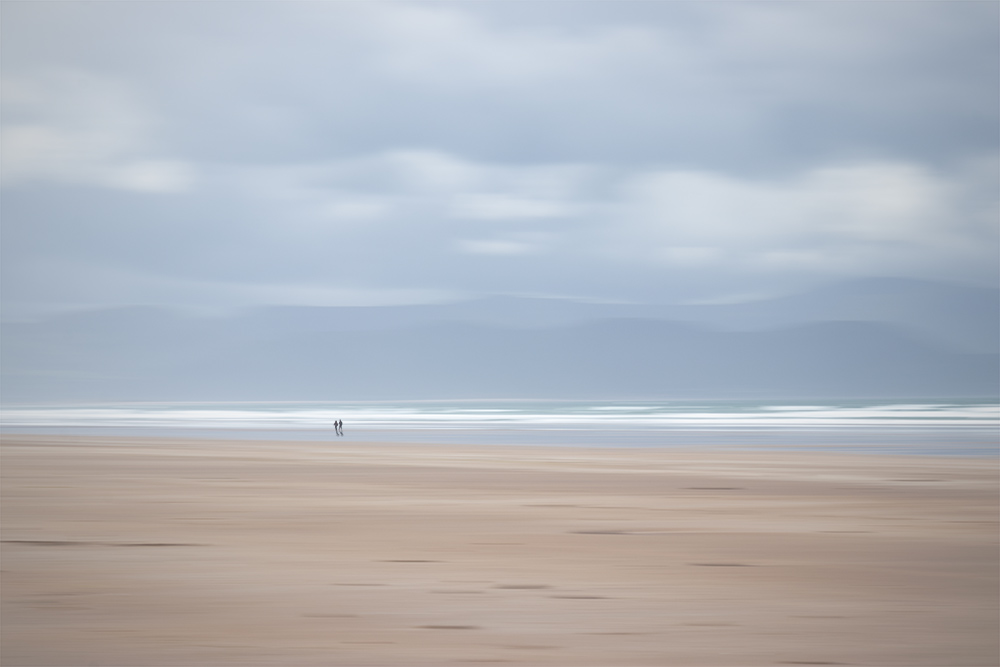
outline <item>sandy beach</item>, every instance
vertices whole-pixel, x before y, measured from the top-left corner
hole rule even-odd
[[[3,443],[3,667],[427,666],[496,664],[583,667],[752,667],[767,665],[997,667],[998,606],[997,465],[992,459],[774,452],[421,445],[48,436],[5,436]]]

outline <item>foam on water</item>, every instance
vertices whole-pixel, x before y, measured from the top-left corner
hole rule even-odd
[[[265,432],[271,437],[293,437],[299,439],[328,439],[333,421],[343,419],[353,439],[368,440],[379,439],[520,444],[589,444],[647,446],[664,446],[682,442],[790,445],[795,442],[826,443],[849,449],[863,442],[891,444],[936,442],[943,453],[966,451],[972,443],[976,453],[994,453],[1000,421],[1000,406],[996,400],[896,401],[853,400],[797,403],[786,401],[595,401],[464,400],[458,401],[211,403],[152,403],[10,407],[2,412],[2,425],[5,432],[86,433],[192,434],[197,430],[199,437]]]

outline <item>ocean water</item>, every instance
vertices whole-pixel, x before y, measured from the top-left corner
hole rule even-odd
[[[765,449],[819,449],[881,453],[961,455],[996,455],[1000,438],[1000,401],[947,399],[939,401],[917,400],[764,401],[754,400],[708,401],[599,401],[487,400],[348,402],[144,403],[9,407],[0,414],[2,430],[9,433],[155,435],[228,438],[336,440],[332,425],[337,418],[344,421],[346,441],[432,442],[475,444],[530,444],[617,447],[735,447]]]

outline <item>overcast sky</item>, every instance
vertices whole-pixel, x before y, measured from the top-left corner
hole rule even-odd
[[[154,304],[224,309],[259,304],[362,305],[433,302],[497,293],[652,303],[736,300],[789,292],[850,277],[898,276],[994,285],[997,277],[998,4],[994,2],[683,2],[575,1],[491,2],[3,2],[4,302],[13,318],[59,308]]]

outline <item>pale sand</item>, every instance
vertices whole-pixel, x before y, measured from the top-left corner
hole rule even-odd
[[[499,664],[622,667],[804,665],[991,667],[997,666],[997,474],[994,460],[840,454],[723,452],[330,443],[275,443],[158,439],[9,436],[4,444],[4,667],[418,666]]]

